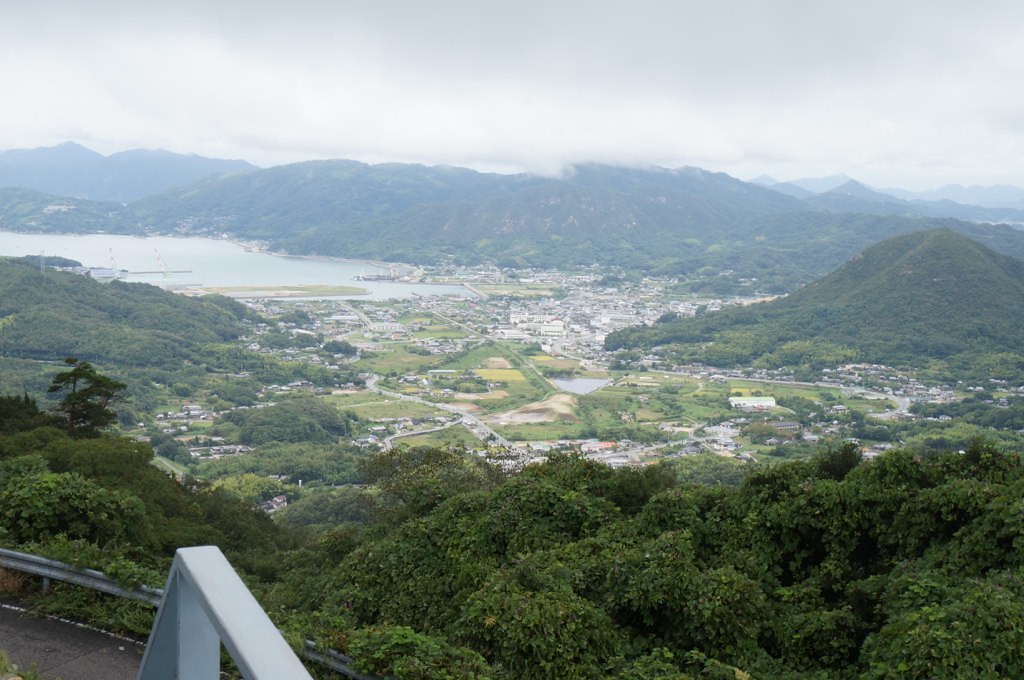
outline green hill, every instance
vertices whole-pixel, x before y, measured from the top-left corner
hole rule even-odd
[[[212,297],[196,299],[172,294],[150,285],[119,282],[101,283],[81,275],[54,271],[39,272],[31,263],[0,261],[0,317],[8,321],[0,332],[0,355],[43,360],[59,360],[70,355],[92,362],[142,366],[157,366],[204,361],[202,346],[232,340],[242,331],[241,320],[250,314],[243,305],[225,298]]]
[[[112,371],[114,377],[128,384],[131,406],[118,408],[127,417],[135,408],[148,409],[153,398],[173,385],[188,385],[191,393],[221,372],[237,372],[243,363],[247,370],[261,370],[268,362],[251,357],[232,345],[243,329],[243,320],[253,316],[247,308],[230,299],[213,296],[198,299],[179,296],[149,285],[122,282],[100,283],[85,276],[51,270],[41,273],[31,258],[24,261],[0,260],[0,392],[20,394],[23,390],[43,398],[51,375],[66,357],[74,357]]]
[[[1024,233],[1005,225],[977,224],[927,216],[907,202],[868,200],[874,194],[854,183],[807,202],[718,173],[698,169],[628,168],[597,165],[576,166],[562,178],[489,174],[461,168],[397,164],[368,165],[350,160],[308,162],[218,177],[124,205],[68,199],[25,191],[0,189],[0,230],[66,232],[160,233],[182,235],[229,235],[241,239],[267,241],[273,250],[301,255],[322,255],[427,264],[446,262],[469,265],[490,262],[501,266],[566,268],[596,264],[677,277],[694,290],[725,295],[755,290],[780,294],[817,279],[872,243],[903,233],[944,226],[984,242],[1002,253],[1024,258]]]
[[[563,178],[486,174],[464,169],[396,164],[368,165],[351,161],[316,161],[215,179],[187,189],[152,197],[128,207],[123,223],[165,233],[206,234],[228,232],[240,237],[268,241],[274,249],[295,253],[390,260],[426,264],[447,261],[469,264],[491,261],[500,265],[560,267],[598,263],[664,274],[706,278],[724,269],[742,273],[737,276],[758,279],[762,290],[782,292],[819,277],[871,243],[893,235],[943,225],[979,238],[990,238],[1000,251],[1024,257],[1024,235],[1007,227],[903,216],[830,214],[772,190],[699,169],[627,168],[593,165],[578,166]],[[723,292],[735,292],[733,279],[721,283]]]
[[[7,231],[49,233],[91,233],[107,231],[117,231],[123,233],[142,233],[137,226],[124,221],[123,206],[116,203],[91,201],[84,199],[63,197],[27,189],[13,188],[0,188],[0,230]]]
[[[609,349],[677,344],[691,347],[690,354],[717,366],[759,362],[768,366],[835,363],[852,359],[923,366],[930,360],[943,360],[953,364],[982,363],[983,356],[1018,365],[1024,361],[1024,262],[997,253],[972,240],[948,230],[932,230],[895,237],[871,247],[829,275],[781,299],[693,319],[677,319],[648,328],[633,328],[609,335],[606,344]],[[700,343],[704,350],[691,349]]]

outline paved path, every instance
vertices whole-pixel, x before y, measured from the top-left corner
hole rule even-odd
[[[34,616],[10,605],[0,604],[0,650],[6,652],[10,660],[25,669],[35,662],[43,680],[135,680],[145,645],[66,622]]]

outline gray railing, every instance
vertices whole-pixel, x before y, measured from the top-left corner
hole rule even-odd
[[[220,673],[220,649],[222,643],[243,676],[249,680],[267,680],[285,678],[312,680],[306,669],[218,548],[211,546],[178,549],[172,564],[162,600],[148,640],[137,680],[174,680],[179,679],[216,680]]]
[[[79,568],[52,559],[0,548],[0,567],[43,577],[44,590],[48,589],[50,580],[59,580],[124,598],[132,599],[158,606],[164,591],[143,585],[136,588],[124,588],[115,579],[95,570]]]
[[[51,578],[121,597],[145,602],[158,608],[137,680],[213,679],[219,676],[220,646],[222,642],[244,676],[249,680],[311,677],[218,548],[205,546],[178,549],[166,585],[163,590],[146,586],[127,588],[101,572],[76,567],[51,559],[0,548],[0,567],[43,577],[45,590]],[[317,650],[314,642],[306,640],[301,656],[354,680],[378,680],[373,676],[360,673],[351,668],[353,660],[333,650]]]

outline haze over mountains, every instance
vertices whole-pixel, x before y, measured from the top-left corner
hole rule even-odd
[[[313,161],[260,169],[238,161],[221,161],[157,152],[128,152],[105,158],[73,143],[54,148],[0,153],[0,203],[0,229],[52,232],[203,235],[265,241],[273,250],[295,254],[374,259],[422,264],[491,262],[508,267],[567,267],[600,264],[697,280],[705,292],[785,292],[823,275],[859,251],[885,237],[943,226],[981,241],[998,252],[1024,258],[1024,232],[995,222],[1024,223],[1024,212],[949,202],[910,201],[877,191],[842,176],[763,186],[697,168],[630,168],[599,165],[575,165],[561,178],[483,173],[461,168],[398,164],[370,165],[354,161]],[[67,198],[70,194],[104,196],[108,201]],[[41,187],[63,188],[63,196],[39,192]],[[126,206],[115,201],[149,192]],[[1013,196],[1005,187],[999,195]]]
[[[104,156],[75,143],[68,142],[52,147],[0,151],[0,187],[24,188],[50,194],[80,197],[100,201],[128,202],[212,175],[255,170],[256,166],[240,160],[221,160],[192,155],[183,155],[160,150],[131,150]]]

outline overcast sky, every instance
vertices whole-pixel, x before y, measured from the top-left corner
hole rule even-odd
[[[878,187],[931,188],[950,182],[966,184],[1024,183],[1024,2],[973,0],[628,0],[466,0],[213,0],[127,1],[35,0],[2,5],[0,19],[0,149],[29,148],[72,140],[105,154],[131,148],[152,148],[245,160],[265,166],[321,157],[460,165],[486,170],[554,173],[573,162],[697,166],[748,179],[764,172],[781,179],[845,173]]]

